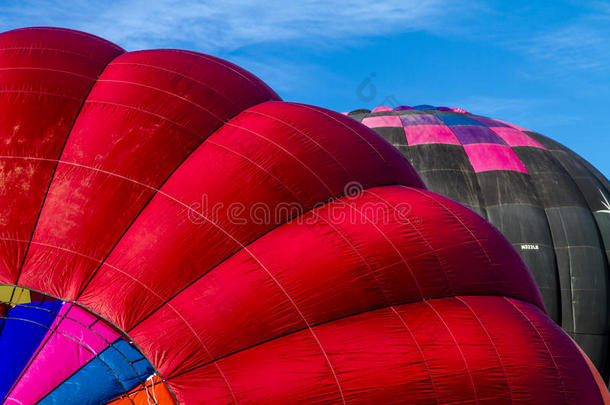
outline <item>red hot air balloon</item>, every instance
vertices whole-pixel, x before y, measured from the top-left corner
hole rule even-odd
[[[379,135],[349,118],[318,107],[284,102],[259,79],[227,61],[192,52],[172,50],[130,52],[84,32],[32,27],[0,34],[0,168],[0,283],[4,312],[0,322],[0,393],[6,403],[78,404],[215,403],[604,403],[608,395],[597,374],[567,335],[547,317],[533,279],[510,243],[480,217],[455,202],[426,190],[411,165]]]

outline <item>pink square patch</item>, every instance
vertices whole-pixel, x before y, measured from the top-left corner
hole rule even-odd
[[[529,131],[528,129],[521,127],[517,125],[513,124],[500,120],[497,119],[495,120],[506,125],[512,128],[514,128],[521,131]]]
[[[362,124],[363,124],[370,128],[385,127],[402,127],[402,122],[399,116],[378,116],[374,117],[370,117],[362,119]]]
[[[379,112],[393,111],[394,110],[390,107],[386,106],[379,106],[375,108],[370,112],[374,113]]]
[[[437,143],[446,144],[454,144],[458,145],[461,144],[449,127],[442,125],[413,125],[404,127],[408,145],[427,144]]]
[[[519,146],[529,146],[538,148],[545,149],[541,144],[528,135],[516,129],[508,127],[492,127],[490,129],[503,139],[507,144],[512,147]]]
[[[515,171],[524,173],[528,173],[526,169],[514,151],[508,146],[496,144],[471,144],[464,145],[464,149],[469,158],[475,172],[481,172],[495,170],[502,170]]]

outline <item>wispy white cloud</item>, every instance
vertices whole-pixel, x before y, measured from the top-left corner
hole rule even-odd
[[[538,36],[529,41],[523,41],[516,46],[530,57],[547,62],[556,63],[558,68],[566,69],[597,70],[607,67],[610,62],[610,45],[607,41],[610,30],[600,28],[584,23],[577,23]]]
[[[610,6],[606,1],[589,2],[582,12],[554,25],[544,24],[538,26],[530,19],[544,7],[533,4],[511,8],[515,15],[508,14],[508,9],[488,0],[474,0],[466,2],[447,0],[304,0],[300,1],[268,0],[264,2],[254,2],[250,0],[225,0],[221,1],[199,0],[120,0],[101,2],[78,0],[63,2],[48,0],[0,1],[0,28],[8,29],[27,25],[62,25],[94,33],[115,42],[129,50],[148,48],[179,46],[210,53],[225,53],[250,45],[293,41],[300,46],[345,46],[367,38],[421,30],[448,37],[490,42],[519,53],[533,61],[553,64],[558,72],[563,69],[597,71],[610,66]]]
[[[263,2],[254,2],[246,0],[200,1],[193,0],[117,1],[108,3],[79,1],[71,2],[61,2],[37,0],[25,0],[14,6],[0,6],[0,23],[6,28],[17,25],[28,25],[61,24],[94,33],[107,38],[131,50],[140,48],[161,47],[176,43],[195,44],[197,49],[211,52],[221,49],[225,51],[252,44],[282,41],[296,41],[322,44],[335,40],[348,41],[353,38],[357,38],[426,29],[434,30],[444,28],[443,17],[457,6],[449,0],[404,0],[400,1],[340,0],[336,1],[312,0],[293,2],[270,0]]]
[[[555,71],[578,70],[589,72],[603,72],[610,66],[610,20],[610,4],[603,2],[595,2],[589,5],[587,11],[572,18],[553,28],[544,27],[544,31],[537,31],[533,28],[529,36],[512,38],[507,41],[513,48],[524,53],[528,57],[549,64],[547,67],[551,68],[555,67]]]

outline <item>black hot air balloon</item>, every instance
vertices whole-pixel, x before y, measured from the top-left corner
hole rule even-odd
[[[610,248],[610,184],[604,176],[581,157],[564,146],[542,135],[505,122],[469,113],[461,109],[424,105],[413,107],[379,107],[373,110],[354,110],[347,115],[372,128],[399,149],[414,166],[430,190],[443,194],[471,208],[489,220],[512,242],[531,270],[541,290],[549,315],[571,335],[590,357],[607,380],[609,376],[608,351],[608,284]]]

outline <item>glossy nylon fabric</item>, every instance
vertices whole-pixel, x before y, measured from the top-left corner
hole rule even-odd
[[[187,51],[161,50],[126,53],[112,45],[80,32],[48,29],[72,45],[67,55],[82,53],[99,43],[109,55],[84,87],[81,104],[67,120],[56,154],[44,155],[50,169],[22,179],[15,175],[15,188],[36,183],[24,194],[32,201],[19,213],[25,220],[0,233],[10,243],[4,251],[1,283],[18,285],[73,300],[112,322],[129,335],[180,403],[511,403],[604,403],[590,367],[571,340],[544,313],[540,295],[524,263],[505,238],[481,218],[455,202],[425,190],[422,181],[401,154],[375,132],[342,115],[318,107],[284,102],[256,77],[225,61]],[[44,66],[47,47],[50,54],[63,54],[60,44],[48,43],[45,29],[24,29],[0,35],[12,49],[17,41],[27,62]],[[28,140],[44,140],[53,124],[30,112],[24,140],[7,148],[7,161],[27,161],[32,154]],[[150,400],[147,383],[122,399],[140,403]],[[32,74],[13,84],[23,90],[40,77]],[[70,393],[59,390],[45,398],[61,402]],[[19,96],[6,115],[22,115]],[[0,129],[3,135],[22,123],[15,118]],[[95,379],[86,369],[71,378]],[[2,63],[17,65],[11,52]]]
[[[404,107],[354,111],[348,115],[372,128],[398,148],[414,166],[430,190],[440,193],[466,205],[481,214],[499,229],[516,247],[535,277],[550,316],[577,341],[608,380],[608,296],[610,245],[610,190],[608,180],[581,157],[549,138],[508,123],[456,110],[429,107],[411,108]],[[474,133],[478,138],[467,137]]]

